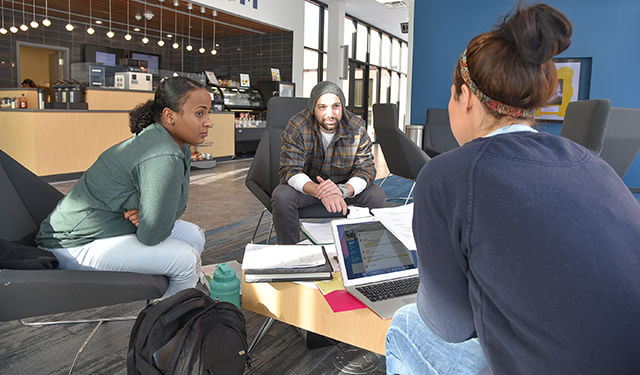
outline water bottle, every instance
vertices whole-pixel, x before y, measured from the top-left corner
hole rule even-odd
[[[44,88],[39,87],[37,90],[38,106],[39,109],[44,109],[45,107],[45,92]]]
[[[211,298],[217,301],[224,301],[229,302],[240,308],[240,281],[236,275],[235,271],[226,263],[221,263],[216,270],[209,284]]]

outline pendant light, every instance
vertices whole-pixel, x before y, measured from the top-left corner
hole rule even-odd
[[[216,22],[217,11],[215,10],[213,10],[213,44],[211,52],[212,55],[216,55],[217,53],[215,38]]]
[[[147,34],[147,17],[146,0],[145,1],[145,5],[143,17],[144,19],[144,26],[145,30],[144,31],[144,36],[142,40],[143,44],[147,44],[149,41],[146,34]]]
[[[188,44],[186,47],[187,51],[191,51],[193,48],[191,45],[190,41],[191,27],[191,11],[193,10],[193,6],[192,3],[189,3],[187,7],[187,8],[189,12],[189,19],[188,38]]]
[[[45,0],[45,18],[42,22],[42,23],[45,27],[49,27],[51,25],[51,21],[48,18],[48,0]]]
[[[177,41],[177,16],[178,12],[177,9],[179,5],[179,1],[178,0],[174,0],[173,7],[174,5],[175,11],[175,25],[174,42],[171,46],[175,49],[179,49],[179,45]]]
[[[21,30],[25,32],[28,31],[29,27],[25,24],[25,5],[25,1],[23,0],[22,13],[22,23],[20,27],[20,31]]]
[[[12,1],[12,25],[9,30],[12,32],[10,33],[17,33],[19,29],[15,26],[15,16],[14,1]]]
[[[5,35],[3,34],[7,34],[8,30],[5,28],[4,21],[4,0],[1,0],[0,7],[1,9],[2,25],[0,29],[0,34]]]
[[[112,30],[112,19],[111,4],[111,0],[109,0],[109,30],[106,34],[106,36],[110,39],[114,37],[115,35],[115,34]]]
[[[95,33],[95,29],[92,26],[92,1],[90,0],[90,8],[89,17],[90,19],[89,26],[86,31],[89,35],[93,35]]]
[[[67,31],[71,32],[73,31],[75,27],[71,24],[71,17],[70,4],[70,0],[68,2],[68,7],[69,21],[65,28]]]
[[[206,11],[205,7],[201,7],[200,13],[202,14],[201,19],[201,48],[200,46],[199,51],[202,55],[206,51],[203,45],[203,42],[204,16],[206,12]]]
[[[32,7],[33,13],[33,19],[30,24],[31,27],[34,28],[34,29],[39,27],[39,23],[37,22],[35,18],[36,18],[35,9],[35,0],[33,0],[33,9]]]
[[[129,0],[127,0],[127,32],[124,37],[125,40],[129,41],[133,38],[132,37],[129,31],[129,27],[130,11],[130,4]]]
[[[160,40],[157,42],[158,46],[163,47],[165,43],[163,40],[162,32],[163,33],[162,27],[163,3],[166,1],[164,0],[159,0],[160,6]]]

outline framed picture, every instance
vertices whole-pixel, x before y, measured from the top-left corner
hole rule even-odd
[[[535,116],[536,120],[548,122],[562,122],[568,105],[571,101],[585,100],[589,100],[591,73],[591,68],[592,58],[555,58],[554,61],[557,71],[558,79],[558,85],[556,93],[552,98],[549,103],[538,110]]]

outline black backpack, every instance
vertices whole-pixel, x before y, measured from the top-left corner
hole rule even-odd
[[[244,316],[236,306],[227,302],[215,302],[205,293],[193,288],[184,290],[157,303],[148,305],[138,316],[132,329],[127,356],[128,375],[149,375],[164,374],[187,375],[242,374],[248,362],[246,333]]]

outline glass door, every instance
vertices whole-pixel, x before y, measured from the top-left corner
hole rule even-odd
[[[353,60],[349,60],[349,96],[347,109],[362,118],[368,125],[367,131],[372,138],[373,135],[373,128],[369,109],[371,100],[370,97],[369,65]]]

